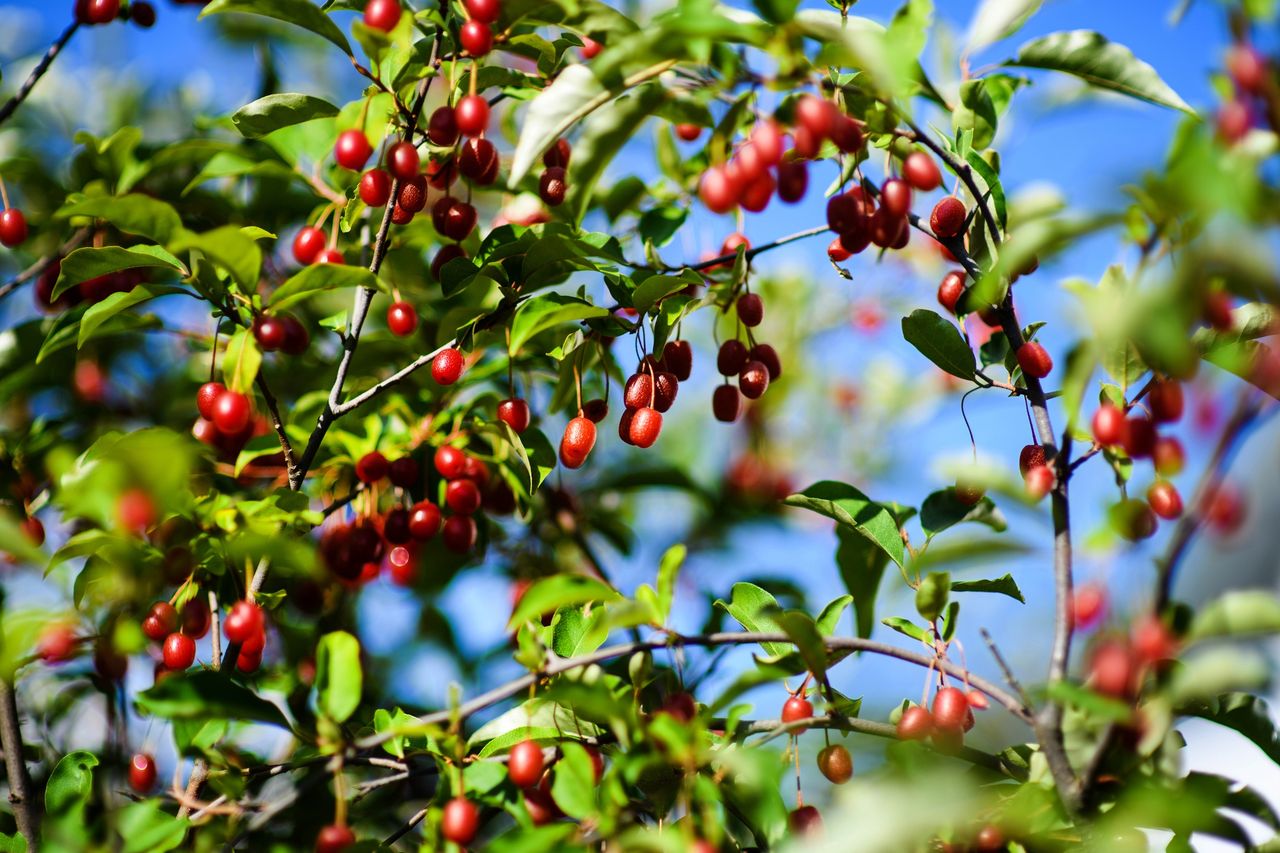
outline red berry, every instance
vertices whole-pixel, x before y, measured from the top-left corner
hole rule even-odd
[[[681,140],[687,142],[692,142],[697,140],[701,134],[702,129],[699,125],[686,123],[683,123],[675,125],[675,134]]]
[[[840,263],[845,261],[850,257],[852,253],[845,249],[839,237],[836,237],[828,246],[827,253],[830,260],[834,263]]]
[[[256,604],[247,600],[241,600],[236,603],[224,621],[224,629],[228,640],[233,643],[244,645],[264,630],[264,619],[262,611]]]
[[[439,474],[447,480],[457,479],[463,475],[467,459],[463,451],[451,446],[443,445],[436,450],[434,457],[434,464]]]
[[[488,126],[490,114],[489,104],[485,98],[479,95],[469,94],[460,99],[455,109],[456,122],[460,132],[468,136],[478,136],[484,133]]]
[[[341,265],[345,263],[345,259],[343,253],[335,247],[329,247],[320,252],[315,263]]]
[[[410,489],[417,485],[420,475],[420,469],[418,463],[413,457],[405,456],[390,462],[388,469],[388,476],[393,485],[403,489]]]
[[[451,197],[443,197],[433,206],[432,213],[433,224],[437,231],[443,235],[457,241],[465,239],[475,226],[477,216],[475,208],[467,203]]]
[[[570,420],[566,426],[559,449],[559,456],[561,461],[567,468],[574,469],[581,467],[594,446],[598,434],[594,423],[586,417],[579,416]]]
[[[544,167],[548,168],[557,167],[567,169],[572,151],[570,143],[565,138],[558,138],[544,153],[542,159]]]
[[[805,195],[808,184],[807,166],[803,160],[791,160],[780,163],[777,168],[778,196],[781,201],[791,204],[799,202]]]
[[[391,174],[396,178],[402,181],[407,181],[419,175],[420,163],[420,157],[416,147],[408,141],[394,143],[388,151],[386,157],[387,166]]]
[[[1031,341],[1023,344],[1017,351],[1017,360],[1024,373],[1029,376],[1039,379],[1046,377],[1051,371],[1053,366],[1052,360],[1046,349],[1039,342]]]
[[[459,554],[465,554],[471,550],[477,540],[477,528],[476,523],[470,515],[454,515],[445,520],[442,530],[442,542],[447,549]]]
[[[1092,430],[1095,440],[1103,446],[1116,446],[1123,440],[1125,433],[1125,415],[1121,408],[1111,403],[1107,402],[1101,405],[1094,415],[1092,421]]]
[[[760,361],[748,361],[739,374],[739,387],[743,396],[749,399],[758,399],[764,394],[768,387],[770,379],[768,368]]]
[[[347,825],[331,824],[323,827],[317,836],[315,847],[316,853],[342,853],[356,843],[356,835]],[[371,0],[371,6],[380,0]]]
[[[795,107],[795,119],[798,126],[803,128],[819,141],[828,137],[832,129],[836,115],[835,107],[831,102],[810,94],[805,94],[797,101]]]
[[[433,360],[431,370],[434,381],[439,385],[448,386],[456,383],[462,374],[464,365],[462,353],[458,349],[450,347],[437,354]]]
[[[1121,443],[1125,451],[1133,459],[1149,457],[1153,454],[1157,438],[1156,425],[1146,417],[1130,417],[1125,420],[1122,434]]]
[[[156,782],[157,772],[154,760],[151,755],[144,753],[137,753],[132,756],[129,766],[128,775],[130,787],[138,794],[145,795],[151,792]]]
[[[1261,94],[1265,88],[1267,76],[1269,72],[1267,61],[1256,49],[1249,45],[1238,44],[1231,47],[1228,51],[1225,64],[1229,74],[1241,89],[1252,94]]]
[[[8,247],[16,247],[25,241],[28,235],[28,227],[25,217],[21,211],[13,208],[0,212],[0,243]]]
[[[830,139],[841,152],[850,153],[861,150],[864,144],[864,138],[858,122],[849,116],[837,113],[834,119],[830,133]]]
[[[278,318],[268,315],[260,315],[254,319],[252,328],[255,339],[262,350],[268,352],[276,351],[282,347],[285,339],[285,330],[284,325]]]
[[[949,238],[959,235],[963,229],[966,216],[966,211],[962,202],[954,196],[946,196],[936,204],[930,216],[930,226],[935,235],[941,238]]]
[[[1172,659],[1178,654],[1178,640],[1162,620],[1153,615],[1149,614],[1136,621],[1131,632],[1132,649],[1138,660],[1146,664],[1153,664]]]
[[[1056,481],[1056,476],[1052,468],[1044,464],[1039,464],[1030,468],[1024,476],[1027,492],[1034,500],[1038,501],[1052,491]]]
[[[148,638],[156,642],[160,642],[171,633],[177,630],[179,619],[177,611],[169,602],[160,601],[153,604],[147,616],[142,623],[143,630]]]
[[[110,23],[118,17],[120,10],[120,0],[84,0],[83,4],[77,4],[77,15],[82,22],[91,25],[100,25]]]
[[[986,825],[975,836],[974,844],[978,853],[993,853],[1006,850],[1006,838],[999,828],[993,825]]]
[[[583,36],[583,44],[580,51],[582,58],[586,60],[590,60],[599,54],[603,48],[603,44],[587,36]]]
[[[729,339],[722,344],[717,355],[717,369],[723,376],[731,376],[739,374],[745,366],[749,356],[749,352],[746,346],[740,341],[736,339]]]
[[[500,163],[496,147],[489,140],[482,138],[471,138],[463,144],[459,155],[458,168],[463,175],[480,185],[491,185],[497,178]]]
[[[357,479],[366,484],[372,484],[386,477],[389,467],[388,459],[380,452],[375,450],[363,455],[357,462],[355,468]]]
[[[156,510],[153,502],[146,492],[137,488],[131,488],[120,494],[117,507],[117,515],[122,527],[129,532],[140,534],[156,522]]]
[[[1023,447],[1020,453],[1019,460],[1019,465],[1020,473],[1025,477],[1030,469],[1036,466],[1046,464],[1046,456],[1043,446],[1036,444],[1028,444]]]
[[[923,152],[917,151],[907,156],[903,163],[902,171],[904,179],[916,190],[927,192],[935,189],[941,185],[942,177],[938,167],[932,158]]]
[[[925,740],[934,733],[934,721],[931,713],[922,706],[912,705],[904,710],[896,726],[896,733],[899,738],[905,740]]]
[[[1112,639],[1099,644],[1094,650],[1090,659],[1090,682],[1094,690],[1105,695],[1123,699],[1131,697],[1137,686],[1137,669],[1133,654],[1125,643]]]
[[[812,718],[814,714],[813,704],[800,695],[792,695],[785,701],[781,711],[781,721],[785,724]],[[807,731],[807,727],[801,727],[791,730],[795,735]]]
[[[752,293],[745,293],[737,299],[736,307],[738,316],[744,325],[751,327],[757,327],[763,320],[763,303],[759,295]]]
[[[409,518],[409,531],[412,538],[418,541],[427,541],[434,537],[441,527],[441,513],[438,507],[429,501],[423,501],[416,504],[411,508]]]
[[[517,433],[523,433],[528,427],[531,419],[529,406],[525,400],[517,398],[510,398],[499,402],[497,409],[497,417]]]
[[[1245,518],[1245,504],[1243,496],[1237,488],[1227,483],[1219,483],[1208,495],[1202,509],[1205,520],[1214,531],[1223,535],[1232,533],[1239,529]]]
[[[713,393],[712,404],[714,417],[719,421],[730,423],[736,421],[741,411],[741,395],[737,387],[729,384],[724,384],[716,387]]]
[[[934,724],[937,728],[952,731],[966,731],[973,726],[973,715],[967,697],[963,691],[955,687],[941,687],[935,695],[932,712]]]
[[[692,365],[692,348],[688,341],[683,340],[667,341],[664,347],[662,360],[679,382],[687,381],[691,375]]]
[[[424,176],[416,175],[400,184],[396,200],[396,206],[393,212],[393,222],[397,213],[403,221],[396,224],[406,224],[411,220],[412,216],[424,209],[427,201],[427,182]]]
[[[1105,588],[1097,584],[1090,583],[1081,586],[1075,590],[1071,603],[1071,617],[1073,626],[1078,629],[1086,629],[1095,625],[1104,615],[1106,608],[1106,593]]]
[[[364,23],[368,27],[386,32],[393,30],[399,22],[402,12],[399,0],[368,0],[364,12]]]
[[[461,45],[467,53],[474,57],[484,56],[491,50],[493,41],[492,31],[488,25],[477,20],[467,20],[460,29],[459,38]]]
[[[837,744],[829,744],[818,753],[817,762],[821,773],[833,784],[843,784],[849,781],[853,775],[853,764],[851,755],[843,745]]]
[[[1158,480],[1149,487],[1147,494],[1148,502],[1156,515],[1167,520],[1177,519],[1183,513],[1183,502],[1175,486],[1167,481],[1163,480]]]
[[[788,825],[791,833],[801,836],[816,836],[822,833],[823,827],[823,821],[817,808],[811,805],[805,805],[797,808],[790,813],[788,819]]]
[[[181,632],[187,636],[197,640],[203,638],[209,631],[212,616],[207,601],[201,598],[191,599],[183,608],[181,613],[182,623]]]
[[[756,343],[749,352],[749,361],[759,362],[767,368],[769,382],[773,382],[780,378],[782,370],[780,359],[774,347],[766,343]]]
[[[633,410],[652,405],[655,395],[655,388],[653,379],[646,371],[632,375],[627,381],[624,388],[624,407]]]
[[[418,324],[418,317],[412,306],[408,302],[398,301],[389,305],[387,313],[387,325],[390,331],[395,335],[402,337],[408,336],[414,332]]]
[[[446,503],[450,510],[461,515],[470,515],[480,508],[481,502],[481,495],[477,484],[469,479],[458,479],[448,482],[446,489]]]
[[[334,153],[336,162],[344,168],[355,171],[362,170],[372,153],[372,147],[363,130],[351,129],[340,134],[335,144]]]
[[[284,340],[281,346],[281,351],[288,355],[299,355],[309,347],[310,335],[300,321],[290,314],[279,315],[279,320],[284,329]]]
[[[673,372],[660,370],[655,374],[654,401],[652,405],[658,412],[664,413],[671,408],[678,394],[679,382]]]
[[[534,740],[526,740],[518,743],[511,749],[508,762],[508,772],[511,782],[517,787],[523,789],[531,788],[539,782],[545,768],[544,758],[542,749]]]
[[[165,640],[163,644],[163,660],[166,667],[171,670],[186,670],[194,661],[196,649],[195,640],[187,635],[179,633],[171,633]]]
[[[911,188],[903,179],[893,178],[886,181],[881,188],[881,203],[893,215],[899,217],[906,216],[910,211],[912,196]]]
[[[249,425],[252,412],[249,399],[243,394],[229,390],[225,390],[215,398],[211,415],[211,419],[220,432],[226,435],[238,434]]]
[[[214,411],[214,405],[217,399],[227,389],[221,382],[207,382],[198,389],[196,402],[198,413],[207,420],[212,420]]]
[[[156,12],[154,6],[150,3],[143,0],[134,0],[130,3],[129,10],[129,19],[140,28],[147,29],[151,28],[156,22]]]
[[[37,644],[37,655],[46,663],[59,663],[70,659],[74,652],[76,643],[76,637],[70,626],[63,624],[54,624],[48,626],[41,631]]]
[[[1153,452],[1153,459],[1156,473],[1167,477],[1176,475],[1182,471],[1185,464],[1185,453],[1181,443],[1177,438],[1170,436],[1161,436],[1156,442]]]
[[[950,312],[956,313],[957,307],[965,289],[964,283],[965,277],[963,273],[954,270],[947,273],[942,280],[938,288],[937,297],[939,303]]]
[[[501,9],[499,0],[465,0],[464,5],[469,17],[486,24],[492,24],[498,20]]]
[[[447,104],[436,109],[429,118],[427,132],[428,137],[433,144],[442,147],[450,147],[457,141],[459,134],[459,129],[454,109]]]
[[[697,716],[697,704],[692,695],[683,691],[678,691],[667,696],[657,713],[669,716],[682,723],[689,723]]]
[[[440,280],[441,270],[450,262],[457,259],[465,259],[466,255],[462,247],[455,244],[451,244],[442,247],[433,260],[431,266],[432,276],[438,281]]]
[[[608,413],[608,405],[606,400],[600,398],[587,401],[583,404],[582,415],[597,424],[604,420]]]
[[[1182,416],[1184,409],[1184,397],[1181,383],[1174,379],[1155,380],[1148,392],[1147,398],[1154,419],[1160,423],[1169,423],[1178,421]]]
[[[382,531],[383,537],[387,543],[394,545],[405,545],[413,538],[410,527],[410,511],[402,507],[394,507],[383,517]]]
[[[1234,144],[1240,141],[1251,129],[1253,122],[1252,112],[1248,104],[1238,99],[1234,99],[1224,103],[1219,110],[1216,124],[1218,137],[1229,144]]]
[[[550,207],[556,207],[563,203],[567,193],[566,171],[560,167],[552,167],[544,170],[539,180],[539,198]]]
[[[640,448],[647,448],[653,445],[659,436],[662,425],[662,415],[655,409],[647,406],[634,410],[628,432],[631,443]]]
[[[723,214],[733,209],[738,203],[742,190],[742,185],[735,180],[733,175],[722,166],[713,166],[704,173],[699,188],[700,197],[709,210],[715,213]]]
[[[292,247],[293,256],[299,264],[306,265],[314,263],[325,247],[327,240],[324,232],[317,228],[311,227],[304,227],[295,236]]]

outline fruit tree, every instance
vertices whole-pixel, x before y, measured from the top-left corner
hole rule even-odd
[[[0,810],[4,850],[232,850],[977,851],[1280,849],[1280,814],[1248,767],[1228,778],[1185,758],[1199,731],[1280,763],[1280,738],[1265,701],[1269,663],[1251,639],[1280,632],[1280,599],[1273,595],[1276,503],[1240,463],[1250,436],[1276,435],[1280,117],[1274,2],[1181,3],[1155,38],[1222,35],[1192,68],[1207,94],[1193,107],[1160,66],[1084,22],[1042,27],[1074,13],[1037,0],[609,3],[598,0],[46,0],[24,10],[57,39],[44,51],[0,66],[0,741],[9,806]],[[1126,153],[1106,165],[1117,188],[1096,204],[1079,204],[1076,148]],[[91,78],[80,45],[165,64],[143,88],[117,63]],[[1078,138],[1037,131],[1073,109],[1095,117]],[[1268,554],[1259,577],[1229,576],[1223,554]],[[1203,562],[1219,584],[1209,593],[1186,582]],[[211,95],[174,82],[194,72]]]

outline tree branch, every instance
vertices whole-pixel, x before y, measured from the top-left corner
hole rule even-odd
[[[49,48],[18,90],[0,109],[0,124],[4,123],[17,109],[31,93],[36,84],[48,70],[54,60],[70,40],[80,25],[78,20],[73,20]]]
[[[746,250],[744,254],[745,260],[749,261],[758,255],[795,241],[822,234],[831,231],[827,225],[814,227],[779,238],[769,243]],[[688,269],[696,271],[734,262],[737,257],[737,252],[720,256],[694,264],[672,269]]]
[[[43,257],[8,281],[0,286],[0,300],[24,284],[38,277],[55,262],[68,252],[84,243],[88,238],[91,232],[90,228],[83,228],[73,234],[59,249],[56,253]]]
[[[18,830],[26,841],[27,849],[31,851],[38,850],[38,817],[39,805],[33,798],[29,773],[25,762],[19,715],[16,702],[16,690],[12,681],[0,679],[0,743],[2,747],[10,792],[9,796]]]
[[[526,690],[542,679],[641,651],[683,646],[702,646],[743,645],[769,642],[790,644],[794,641],[785,633],[723,632],[714,634],[688,636],[670,635],[660,639],[642,640],[606,647],[586,655],[573,658],[555,658],[540,672],[527,674],[490,690],[462,704],[455,709],[447,709],[417,718],[416,726],[440,725],[463,719]],[[825,639],[826,649],[862,651],[903,660],[927,668],[935,667],[958,679],[962,679],[1000,704],[1024,722],[1031,723],[1033,718],[1021,701],[990,681],[967,672],[952,662],[887,644],[853,637],[831,637]],[[362,748],[379,745],[399,735],[397,730],[390,729],[357,741],[356,746]]]
[[[255,380],[270,413],[272,425],[279,439],[286,465],[286,469],[291,479],[297,467],[297,462],[291,442],[287,435],[280,413],[277,400],[268,385],[263,372],[259,370]]]

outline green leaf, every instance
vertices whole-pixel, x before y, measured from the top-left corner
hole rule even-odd
[[[186,673],[174,675],[137,694],[135,703],[141,712],[168,719],[223,719],[261,722],[288,728],[290,724],[277,706],[261,698],[246,687],[213,670],[194,670]]]
[[[162,853],[177,848],[185,839],[189,824],[187,819],[170,815],[161,808],[159,800],[148,799],[127,805],[116,815],[118,833],[123,840],[123,853]]]
[[[637,286],[632,295],[633,306],[640,314],[646,314],[658,303],[666,297],[689,286],[691,282],[685,275],[654,275],[647,278]]]
[[[846,527],[837,527],[838,546],[836,552],[836,560],[843,580],[852,597],[858,637],[869,638],[875,625],[875,603],[879,585],[888,562],[888,556],[867,538]]]
[[[1116,722],[1125,722],[1132,718],[1133,709],[1125,702],[1099,694],[1081,685],[1065,681],[1054,681],[1047,686],[1046,691],[1049,698],[1061,703],[1080,708],[1105,720]]]
[[[350,56],[353,52],[347,39],[333,21],[318,7],[307,0],[214,0],[202,10],[200,17],[218,13],[235,12],[259,15],[272,18],[304,28],[328,40]]]
[[[86,750],[78,750],[67,754],[60,759],[53,769],[46,786],[44,796],[45,803],[44,838],[45,845],[57,849],[72,849],[83,848],[85,839],[85,815],[86,807],[93,793],[93,768],[99,765],[99,759],[92,753]]]
[[[1280,601],[1272,592],[1260,590],[1232,590],[1207,604],[1196,614],[1187,637],[1191,642],[1213,638],[1275,633],[1280,632]]]
[[[902,331],[904,338],[931,361],[947,373],[969,381],[975,378],[974,357],[972,351],[954,324],[929,309],[917,309],[902,320]]]
[[[162,201],[142,194],[130,194],[122,196],[92,197],[75,197],[54,214],[59,218],[82,216],[105,220],[123,232],[148,238],[159,243],[167,243],[182,227],[181,219],[175,208]]]
[[[784,629],[777,618],[781,611],[774,596],[765,590],[751,583],[741,582],[734,584],[731,590],[730,602],[718,598],[713,604],[722,608],[741,624],[748,632],[763,633],[783,633]],[[769,642],[760,644],[771,657],[778,657],[784,655],[791,650],[790,644]]]
[[[343,631],[327,633],[321,638],[317,648],[315,685],[318,711],[336,723],[344,723],[358,707],[362,698],[363,680],[359,643],[353,635]]]
[[[42,549],[36,546],[23,532],[19,522],[8,509],[0,509],[0,553],[21,562],[25,562],[34,565],[40,565],[45,562],[46,556]]]
[[[967,581],[956,581],[951,584],[951,590],[958,592],[985,592],[1002,594],[1025,604],[1025,600],[1012,576],[1007,573],[999,578]]]
[[[934,621],[941,615],[947,604],[951,587],[950,574],[946,572],[935,572],[924,577],[916,590],[915,603],[918,611],[923,618],[930,621]]]
[[[602,107],[585,120],[575,145],[568,169],[568,208],[573,221],[580,223],[587,212],[596,185],[608,164],[634,135],[639,127],[667,99],[667,89],[654,83],[639,87]]]
[[[559,610],[552,629],[551,649],[559,656],[569,658],[588,653],[598,648],[607,638],[609,630],[608,621],[608,612],[605,608],[599,607],[592,609],[589,616],[585,615],[583,609],[572,607],[566,607]]]
[[[557,293],[548,293],[531,298],[519,306],[512,321],[510,349],[513,354],[518,353],[522,346],[540,332],[561,324],[608,316],[608,310],[601,306],[597,306],[585,300]]]
[[[997,171],[978,152],[971,150],[966,153],[965,158],[976,174],[976,183],[981,191],[990,196],[990,202],[994,210],[996,221],[1001,229],[1007,228],[1007,201]]]
[[[1020,29],[1033,14],[1041,7],[1043,0],[982,0],[971,21],[966,39],[965,54],[971,54],[986,46],[1010,36]]]
[[[122,270],[145,268],[159,268],[186,274],[186,270],[180,260],[158,246],[141,245],[126,249],[116,246],[80,248],[72,252],[61,260],[59,276],[50,298],[56,300],[68,289],[85,281]]]
[[[976,149],[983,149],[989,146],[994,138],[998,122],[995,105],[986,87],[985,79],[974,79],[961,83],[959,100],[952,113],[952,124],[953,132],[968,130],[973,133],[972,144]]]
[[[687,547],[682,544],[677,544],[670,547],[663,555],[660,561],[657,576],[657,590],[658,598],[662,608],[660,616],[664,624],[669,614],[674,596],[677,577],[687,555]]]
[[[908,637],[927,644],[931,644],[931,638],[927,632],[909,620],[899,617],[887,617],[881,621],[886,626]]]
[[[228,225],[200,234],[185,232],[177,236],[168,248],[176,254],[192,250],[198,250],[225,269],[240,286],[243,292],[251,294],[257,290],[263,260],[261,249],[256,240],[238,226]]]
[[[1165,688],[1174,707],[1205,699],[1225,693],[1240,690],[1253,692],[1261,689],[1269,680],[1270,666],[1261,654],[1251,649],[1219,647],[1181,658]]]
[[[839,619],[853,600],[852,595],[842,595],[828,603],[814,620],[817,627],[823,636],[830,636],[837,632]]]
[[[800,493],[789,496],[784,500],[784,504],[805,508],[830,518],[866,537],[880,548],[898,565],[902,565],[905,557],[905,550],[898,524],[887,508],[871,500],[853,486],[833,481],[822,481],[812,485]]]
[[[378,283],[374,274],[364,267],[333,264],[314,264],[304,268],[289,278],[272,293],[268,304],[273,310],[279,311],[322,292],[355,287],[376,288]]]
[[[531,620],[540,618],[544,614],[553,612],[562,607],[590,602],[607,602],[619,600],[621,595],[603,582],[580,575],[558,574],[535,582],[526,590],[508,623],[509,629],[514,629]]]
[[[802,611],[788,610],[777,617],[778,623],[782,629],[795,643],[797,649],[807,668],[819,682],[825,680],[827,664],[826,648],[822,635],[812,617]]]
[[[266,96],[242,107],[231,116],[231,121],[242,136],[252,139],[259,138],[281,128],[320,118],[338,116],[339,109],[323,99],[308,95],[295,93],[278,93]]]
[[[562,746],[562,758],[557,762],[551,790],[552,796],[558,806],[569,817],[581,820],[589,817],[598,810],[596,798],[599,787],[595,780],[593,762],[583,745],[567,740]]]
[[[669,61],[659,63],[629,76],[612,89],[606,88],[586,63],[569,65],[540,93],[529,104],[512,159],[509,183],[510,189],[517,189],[534,164],[551,145],[576,123],[626,90],[655,77],[675,63]]]
[[[1086,30],[1057,32],[1035,39],[1021,46],[1015,59],[1008,61],[1006,65],[1054,70],[1075,76],[1094,86],[1123,94],[1158,105],[1169,107],[1194,115],[1194,110],[1171,88],[1163,81],[1151,66],[1135,57],[1127,47],[1111,42],[1099,33]]]
[[[77,348],[82,348],[86,342],[92,338],[96,330],[105,322],[120,312],[157,297],[176,294],[190,294],[181,287],[151,284],[140,284],[127,293],[113,293],[105,299],[89,307],[81,318],[77,343]]]
[[[1276,764],[1280,764],[1280,735],[1266,700],[1247,693],[1227,693],[1177,709],[1179,713],[1204,719],[1235,731],[1253,743]]]
[[[928,539],[955,525],[966,522],[971,522],[983,524],[998,532],[1002,532],[1007,529],[1007,523],[1003,515],[990,498],[985,496],[975,504],[968,504],[958,499],[952,486],[931,493],[921,506],[920,523]]]
[[[250,329],[240,329],[228,342],[222,359],[222,363],[225,382],[228,389],[240,393],[248,393],[253,385],[263,358]]]
[[[641,215],[637,224],[637,232],[642,240],[658,248],[667,245],[685,222],[690,212],[688,208],[664,205],[648,209]]]

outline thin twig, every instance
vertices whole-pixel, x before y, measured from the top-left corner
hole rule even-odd
[[[276,398],[270,389],[263,372],[259,370],[256,377],[256,382],[271,416],[271,422],[280,442],[288,473],[291,478],[297,466],[297,462],[291,442],[287,435]]]
[[[80,25],[78,20],[73,20],[49,48],[18,90],[0,109],[0,124],[4,123],[26,99],[30,95],[36,84],[48,70],[54,60],[70,40]]]
[[[381,842],[383,846],[390,846],[420,824],[427,814],[427,809],[424,808],[415,813],[405,824]]]
[[[38,277],[55,262],[59,261],[61,257],[85,242],[91,234],[91,228],[82,228],[76,232],[53,254],[43,257],[8,281],[0,286],[0,300],[5,297],[22,285]]]
[[[978,629],[994,659],[1001,670],[1008,684],[1019,696],[1028,708],[1034,707],[1027,693],[995,644],[993,639],[985,628]]]

